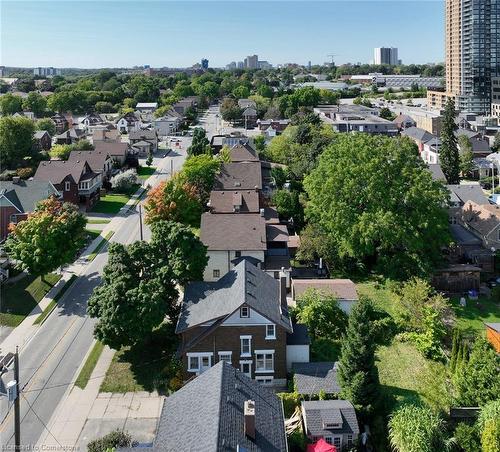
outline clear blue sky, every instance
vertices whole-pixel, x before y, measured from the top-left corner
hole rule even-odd
[[[206,56],[211,66],[218,67],[256,53],[261,60],[267,60],[273,64],[292,62],[306,64],[310,59],[313,64],[329,61],[328,54],[335,53],[335,62],[371,62],[374,47],[387,46],[399,47],[399,56],[406,64],[444,61],[444,1],[376,1],[265,1],[156,1],[39,1],[33,2],[0,0],[1,15],[0,32],[1,48],[0,63],[7,66],[102,67],[125,67],[148,64],[154,67],[165,66],[189,66]]]

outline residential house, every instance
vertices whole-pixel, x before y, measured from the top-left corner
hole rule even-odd
[[[293,331],[287,307],[285,280],[276,280],[252,264],[245,258],[238,265],[216,282],[195,282],[188,285],[185,290],[176,331],[180,336],[180,356],[183,366],[185,379],[201,374],[219,361],[226,361],[249,377],[264,384],[280,386],[286,385],[286,344],[287,334]]]
[[[251,213],[256,214],[260,213],[260,197],[258,192],[254,190],[231,190],[227,191],[212,191],[210,194],[210,199],[208,205],[210,212],[216,214],[245,213]]]
[[[198,97],[196,96],[189,96],[187,97],[182,99],[174,104],[173,105],[172,107],[174,111],[183,116],[185,116],[187,110],[190,109],[197,109],[198,105]]]
[[[500,353],[500,323],[485,323],[486,329],[486,337],[487,339],[494,348],[497,353]]]
[[[436,164],[428,164],[428,167],[431,174],[433,180],[436,181],[446,182],[446,178],[439,163],[434,163]]]
[[[274,391],[252,380],[222,360],[211,368],[165,399],[152,446],[140,448],[146,452],[173,452],[202,450],[206,452],[235,451],[262,452],[288,452],[282,403]],[[118,448],[117,452],[134,452],[135,448]]]
[[[292,363],[292,372],[297,393],[301,395],[310,396],[318,395],[321,392],[329,396],[334,396],[339,394],[341,390],[338,380],[338,362],[302,362],[302,363]]]
[[[257,122],[258,127],[262,131],[266,131],[270,127],[276,132],[276,136],[282,133],[290,123],[290,119],[283,119],[275,120],[277,119],[262,120],[258,119]]]
[[[434,137],[423,144],[423,150],[420,155],[423,160],[428,164],[439,164],[440,160],[439,153],[440,155],[441,142],[440,138]]]
[[[105,181],[109,181],[113,167],[113,160],[109,153],[104,151],[98,150],[91,151],[72,151],[69,156],[68,161],[71,162],[77,162],[81,161],[86,160],[93,172],[101,174],[102,180]]]
[[[489,204],[488,200],[479,184],[457,184],[453,185],[451,184],[446,186],[450,193],[450,198],[448,210],[450,224],[459,224],[462,216],[462,208],[466,203],[468,201],[472,201],[477,204],[481,205],[485,205]]]
[[[81,129],[71,128],[60,134],[54,136],[55,144],[69,145],[77,143],[81,139],[85,137],[85,132]]]
[[[359,433],[359,427],[356,416],[355,410],[351,402],[344,400],[318,400],[314,401],[305,401],[301,402],[301,409],[305,435],[313,442],[323,439],[327,443],[335,446],[338,451],[343,450],[344,447],[351,447],[358,437]]]
[[[257,111],[255,108],[249,107],[242,112],[242,118],[244,125],[245,128],[248,129],[253,128],[257,126]]]
[[[116,127],[119,132],[123,134],[129,133],[136,130],[140,129],[140,125],[141,123],[139,118],[132,112],[128,112],[119,118],[116,122]]]
[[[253,138],[248,137],[240,135],[235,133],[230,135],[214,135],[211,139],[210,144],[215,154],[219,153],[223,146],[227,146],[230,148],[237,144],[248,144],[254,148],[254,143]]]
[[[423,129],[415,127],[405,128],[401,133],[401,135],[409,137],[413,141],[417,144],[420,155],[424,149],[424,144],[432,139],[437,138],[427,131]],[[436,163],[438,162],[433,162]]]
[[[496,250],[500,249],[500,206],[488,204],[481,205],[469,200],[465,204],[462,208],[462,215],[460,220],[462,224],[482,241],[483,247]]]
[[[157,132],[158,136],[163,137],[174,134],[178,129],[182,121],[178,116],[174,116],[169,114],[164,115],[164,116],[157,118],[152,121],[152,125],[153,129]]]
[[[86,131],[91,131],[94,127],[99,126],[101,126],[105,124],[105,122],[101,116],[99,114],[95,113],[90,113],[78,119],[78,123],[81,128]]]
[[[474,136],[476,137],[468,138],[471,146],[471,150],[474,158],[484,158],[488,156],[491,152],[488,138],[483,138],[479,136]],[[458,147],[461,154],[467,150],[461,148],[459,141],[458,143]],[[461,135],[468,135],[460,132],[462,131],[460,130],[456,132],[457,138]]]
[[[357,292],[355,284],[349,279],[293,279],[292,284],[292,298],[295,304],[307,290],[312,289],[319,291],[327,295],[332,295],[338,300],[339,306],[344,312],[348,314],[351,312],[352,308],[359,298]]]
[[[243,144],[239,143],[233,146],[230,150],[230,158],[231,162],[254,162],[260,160],[255,149],[251,145],[247,143]]]
[[[142,129],[140,130],[133,130],[129,132],[129,138],[132,149],[140,155],[145,155],[151,154],[157,151],[158,145],[158,136],[156,130],[150,129]]]
[[[92,135],[92,141],[94,144],[98,141],[120,141],[120,131],[115,127],[111,129],[107,128],[97,128],[93,130]]]
[[[53,186],[51,182],[31,180],[23,180],[16,176],[10,181],[0,181],[0,241],[2,241],[8,236],[8,227],[10,223],[15,224],[27,218],[28,214],[34,211],[37,203],[52,196],[60,199],[61,196],[57,189]]]
[[[52,145],[52,140],[50,134],[46,131],[36,131],[34,134],[33,138],[34,142],[34,148],[39,151],[49,151]]]
[[[93,143],[95,150],[104,153],[109,154],[111,158],[118,166],[122,166],[125,162],[129,152],[129,147],[128,143],[123,142],[114,140],[100,140]]]
[[[62,195],[64,201],[73,203],[78,205],[82,204],[85,208],[89,208],[99,199],[100,189],[102,185],[102,179],[101,174],[93,171],[86,160],[74,161],[75,162],[57,160],[41,161],[34,176],[34,180],[51,182],[54,186]]]
[[[405,114],[399,114],[392,122],[395,124],[400,131],[403,130],[413,127],[416,127],[416,123],[414,119],[409,116]]]
[[[136,105],[135,109],[141,113],[153,113],[158,107],[158,103],[156,102],[141,102],[136,104]]]
[[[255,109],[256,107],[256,102],[250,99],[239,99],[238,101],[238,105],[240,109],[253,108]]]
[[[214,184],[214,190],[262,190],[262,174],[260,162],[251,161],[253,162],[240,162],[222,163],[220,173],[216,176]]]
[[[59,113],[56,113],[55,115],[51,117],[52,120],[55,124],[56,134],[60,134],[64,132],[64,131],[68,129],[69,125],[68,121],[65,116]]]

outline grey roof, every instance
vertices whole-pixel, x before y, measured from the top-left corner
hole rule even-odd
[[[280,282],[258,268],[245,259],[243,260],[229,272],[216,282],[195,282],[188,285],[185,290],[179,318],[176,328],[176,333],[180,333],[186,330],[202,324],[229,316],[241,306],[245,304],[276,324],[281,326],[289,331],[292,331],[290,319],[287,312],[281,310],[279,288]]]
[[[49,181],[55,184],[60,184],[69,174],[77,184],[80,181],[84,175],[92,176],[93,174],[86,160],[73,161],[73,162],[58,160],[53,160],[49,161],[41,161],[34,176],[34,180]]]
[[[432,178],[433,180],[438,181],[446,181],[446,178],[439,163],[435,163],[437,164],[428,164],[429,171],[431,172]]]
[[[497,332],[500,332],[500,323],[488,323],[490,322],[484,324],[486,325]]]
[[[460,245],[474,245],[481,246],[482,241],[467,229],[459,224],[450,224],[450,231],[452,236],[456,242]]]
[[[401,134],[407,136],[423,143],[427,142],[436,137],[430,133],[423,129],[416,127],[411,127],[402,131]]]
[[[457,137],[461,135],[464,135],[468,137],[468,138],[472,138],[476,137],[480,135],[480,132],[476,132],[471,130],[460,128],[455,131],[454,132],[455,136]]]
[[[344,400],[319,400],[315,401],[303,401],[301,404],[303,412],[305,416],[305,423],[307,427],[306,435],[310,436],[327,436],[332,434],[359,434],[359,428],[354,408],[351,402]],[[334,422],[340,419],[342,422],[341,428],[324,428],[324,422]]]
[[[28,213],[34,211],[37,203],[42,200],[47,198],[52,195],[58,197],[61,195],[49,181],[26,180],[21,180],[17,183],[10,181],[0,181],[0,195],[4,196],[22,213]]]
[[[39,140],[42,138],[44,137],[42,136],[48,135],[50,139],[50,135],[47,131],[43,130],[40,130],[42,131],[35,131],[34,135],[34,139]]]
[[[241,162],[256,161],[260,161],[254,148],[248,143],[244,144],[238,143],[233,146],[230,150],[230,156],[231,162]]]
[[[214,184],[214,190],[237,190],[256,189],[254,188],[262,189],[262,175],[260,162],[234,162],[230,163],[222,163],[220,173],[216,176]]]
[[[228,191],[212,191],[210,194],[210,208],[213,213],[233,213],[235,202],[240,202],[240,213],[259,213],[259,194],[254,190],[232,190]]]
[[[139,130],[133,130],[129,132],[129,139],[132,140],[156,140],[157,138],[157,134],[155,130],[149,129],[143,129]]]
[[[272,390],[247,377],[226,362],[221,361],[170,396],[165,399],[159,421],[157,434],[153,444],[153,451],[177,452],[184,451],[202,451],[211,452],[244,450],[251,452],[263,451],[270,452],[285,452],[287,448],[282,403]],[[256,439],[251,441],[244,433],[244,403],[248,400],[255,401],[255,417]]]
[[[266,250],[266,228],[265,219],[258,214],[220,214],[204,213],[201,218],[200,235],[200,239],[208,248],[208,250],[232,250],[261,251]]]
[[[115,140],[94,140],[93,144],[96,151],[100,151],[104,152],[109,153],[110,156],[126,156],[129,145],[127,143]]]
[[[292,370],[294,374],[295,384],[299,394],[313,395],[323,391],[327,394],[339,394],[341,389],[338,383],[337,376],[337,363],[331,362],[311,362],[307,363],[292,363]]]
[[[108,152],[95,150],[93,151],[71,151],[68,160],[70,162],[77,162],[82,160],[86,160],[94,172],[99,172],[99,173],[104,171],[104,166],[106,161],[111,158]]]
[[[243,117],[248,116],[257,116],[257,112],[256,109],[249,107],[245,109],[242,114]]]
[[[456,184],[454,185],[447,185],[447,187],[450,191],[452,195],[454,195],[464,204],[468,201],[472,201],[475,203],[480,205],[489,204],[489,203],[480,185],[478,184]]]
[[[293,332],[287,334],[287,342],[286,340],[287,345],[310,345],[311,341],[308,330],[307,326],[303,324],[293,324]]]

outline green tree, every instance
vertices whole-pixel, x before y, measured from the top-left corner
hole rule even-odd
[[[312,222],[316,222],[332,244],[329,255],[323,256],[330,265],[345,268],[363,268],[398,277],[427,274],[441,258],[441,247],[449,241],[447,213],[443,208],[448,195],[443,185],[433,180],[425,165],[419,157],[415,145],[405,138],[398,139],[364,134],[337,134],[332,145],[324,150],[319,159],[319,165],[304,179],[304,186],[309,198],[305,213]]]
[[[55,125],[55,124],[52,119],[48,118],[40,118],[36,123],[36,129],[42,131],[46,131],[52,136],[54,135],[56,130]]]
[[[249,88],[243,85],[240,85],[233,89],[232,94],[238,99],[248,98],[250,96],[250,92]]]
[[[220,168],[220,160],[214,159],[211,155],[205,154],[191,156],[185,161],[182,172],[183,177],[187,183],[195,187],[201,202],[204,206],[207,203],[214,183],[215,176]]]
[[[480,445],[480,441],[476,426],[474,426],[461,422],[456,425],[454,435],[454,439],[456,444],[460,451],[466,452],[473,451],[479,451],[481,446]]]
[[[379,116],[384,119],[391,121],[395,119],[396,115],[393,113],[392,113],[390,109],[386,107],[383,107],[380,111]]]
[[[233,122],[241,119],[243,110],[239,107],[236,100],[232,98],[225,98],[222,102],[220,109],[221,115],[224,120]]]
[[[455,121],[455,104],[453,100],[449,99],[446,104],[443,116],[441,135],[440,160],[442,169],[449,184],[458,184],[460,179],[460,162],[457,139],[454,133],[457,128]]]
[[[22,105],[24,110],[33,112],[37,116],[41,116],[45,112],[47,105],[47,101],[45,97],[36,91],[28,92],[28,95],[23,101]]]
[[[481,436],[481,440],[482,452],[498,452],[500,449],[500,419],[493,419],[487,421],[485,425]]]
[[[276,191],[273,196],[273,203],[276,207],[279,216],[286,220],[292,219],[295,226],[299,232],[304,225],[304,209],[300,199],[299,192],[294,190],[288,190],[282,189]]]
[[[375,362],[376,343],[374,337],[374,332],[371,320],[374,314],[373,304],[363,296],[354,306],[349,316],[347,331],[342,340],[341,354],[338,374],[339,384],[342,390],[340,395],[347,400],[350,400],[363,417],[369,417],[377,408],[379,401],[379,383],[378,372]]]
[[[39,203],[32,214],[25,220],[15,225],[7,239],[5,247],[11,259],[15,260],[17,268],[27,271],[31,274],[43,276],[59,267],[72,262],[76,254],[85,242],[85,232],[86,218],[79,211],[76,205],[69,203],[62,203],[52,197]]]
[[[440,450],[446,450],[448,442],[445,435],[445,424],[442,418],[432,412],[429,408],[412,405],[404,405],[396,409],[391,416],[389,423],[389,437],[392,448],[399,452],[434,452]]]
[[[49,152],[50,157],[55,159],[66,160],[68,159],[70,154],[73,149],[72,145],[57,144],[52,146]]]
[[[153,156],[150,154],[149,154],[146,160],[146,164],[149,168],[152,165],[153,161]]]
[[[87,311],[90,316],[98,319],[94,332],[95,337],[115,349],[141,341],[150,336],[152,331],[165,320],[175,323],[179,312],[178,293],[177,285],[183,285],[194,279],[201,279],[207,261],[206,248],[189,229],[173,222],[159,222],[152,227],[152,237],[150,243],[139,241],[127,246],[116,243],[110,244],[108,262],[104,268],[102,282],[94,291],[89,300]]]
[[[22,101],[23,101],[22,97],[15,95],[8,93],[0,96],[0,110],[3,115],[11,115],[17,112],[22,112]]]
[[[206,131],[200,127],[196,127],[193,132],[193,137],[191,146],[187,150],[189,156],[193,156],[203,154],[211,154],[210,142],[206,136]]]
[[[0,160],[2,167],[12,168],[18,166],[25,158],[33,155],[33,144],[34,122],[24,117],[5,116],[0,118]]]
[[[454,383],[456,394],[456,402],[461,406],[481,406],[491,401],[500,399],[500,379],[491,376],[497,375],[500,367],[500,358],[488,342],[479,336],[474,343],[468,360],[464,362],[454,376]]]
[[[163,220],[168,221],[176,221],[186,225],[199,226],[202,210],[202,206],[200,202],[196,187],[186,182],[182,176],[178,174],[165,182],[162,182],[150,191],[145,204],[146,216],[146,222],[150,224]]]
[[[274,93],[273,88],[265,84],[261,84],[257,90],[258,94],[264,97],[268,98],[272,98]]]
[[[308,289],[298,298],[296,306],[293,310],[293,314],[299,323],[307,325],[309,332],[314,339],[325,338],[333,340],[337,340],[345,331],[347,323],[347,316],[340,308],[337,300],[333,295],[322,292],[315,289]]]
[[[500,150],[500,132],[497,132],[495,135],[494,139],[493,144],[491,147],[492,152],[499,152]]]
[[[95,103],[95,111],[99,113],[110,113],[115,111],[115,108],[114,108],[112,103],[110,102],[103,101],[99,101]]]
[[[472,152],[473,151],[466,151],[460,155],[460,172],[463,178],[464,177],[469,177],[474,169],[474,156]]]

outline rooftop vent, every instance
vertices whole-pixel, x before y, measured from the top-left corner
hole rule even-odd
[[[255,402],[252,400],[247,400],[244,404],[244,432],[246,436],[252,439],[255,439]]]

